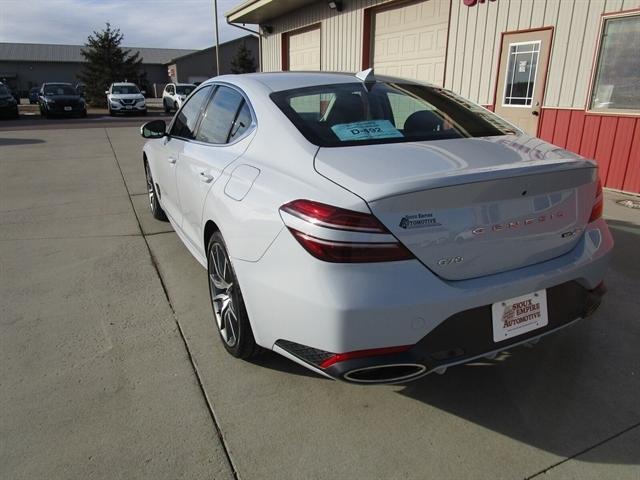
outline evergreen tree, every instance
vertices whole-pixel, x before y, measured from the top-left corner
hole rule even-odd
[[[88,38],[87,42],[81,52],[86,61],[79,77],[86,85],[85,95],[88,102],[95,106],[106,106],[106,98],[104,91],[108,89],[111,83],[128,80],[134,82],[138,79],[138,73],[142,60],[137,52],[133,54],[120,46],[124,35],[117,29],[112,29],[108,22],[105,29],[99,32],[94,31]]]
[[[234,58],[232,59],[231,64],[231,73],[236,74],[247,73],[251,73],[256,71],[256,65],[253,57],[250,50],[246,46],[244,42],[242,42],[239,47]]]

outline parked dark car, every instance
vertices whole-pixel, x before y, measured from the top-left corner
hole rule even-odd
[[[41,87],[32,87],[29,91],[28,95],[29,103],[32,104],[37,104],[38,102],[38,95],[40,88]]]
[[[15,118],[19,118],[18,102],[15,99],[10,89],[5,85],[0,82],[0,116],[7,117]]]
[[[81,83],[77,83],[75,87],[79,95],[84,98],[85,97],[86,85],[87,84]]]
[[[75,115],[85,117],[87,113],[85,101],[81,97],[73,86],[68,83],[46,83],[42,85],[39,94],[38,100],[41,116],[48,117],[55,115],[61,115],[70,116]]]

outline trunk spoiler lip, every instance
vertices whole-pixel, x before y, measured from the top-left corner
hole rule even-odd
[[[461,185],[465,185],[495,180],[525,177],[548,174],[554,172],[561,172],[580,169],[593,169],[597,171],[598,166],[594,161],[585,159],[581,160],[567,159],[568,160],[536,165],[518,165],[510,168],[506,166],[496,170],[489,168],[480,169],[457,174],[443,174],[439,176],[427,176],[422,179],[418,178],[405,188],[399,188],[392,193],[373,197],[365,199],[366,203],[372,203],[403,195],[415,193],[427,190],[433,190]],[[490,176],[484,174],[491,172]]]

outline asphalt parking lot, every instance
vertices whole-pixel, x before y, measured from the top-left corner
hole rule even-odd
[[[207,292],[206,273],[184,248],[169,225],[152,219],[147,208],[138,121],[123,127],[78,128],[23,124],[18,130],[9,122],[0,124],[0,479],[184,478],[251,479],[525,479],[640,479],[640,212],[614,203],[624,195],[607,192],[605,212],[617,243],[607,281],[609,293],[597,315],[540,342],[535,348],[517,348],[492,360],[454,368],[407,385],[366,387],[325,380],[272,353],[250,363],[232,359],[224,350],[215,331]]]

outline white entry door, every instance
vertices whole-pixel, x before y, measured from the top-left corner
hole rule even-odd
[[[502,52],[498,74],[495,112],[518,126],[533,136],[537,135],[539,115],[544,94],[544,88],[551,48],[552,32],[549,28],[536,31],[517,33],[506,33],[503,37]]]

